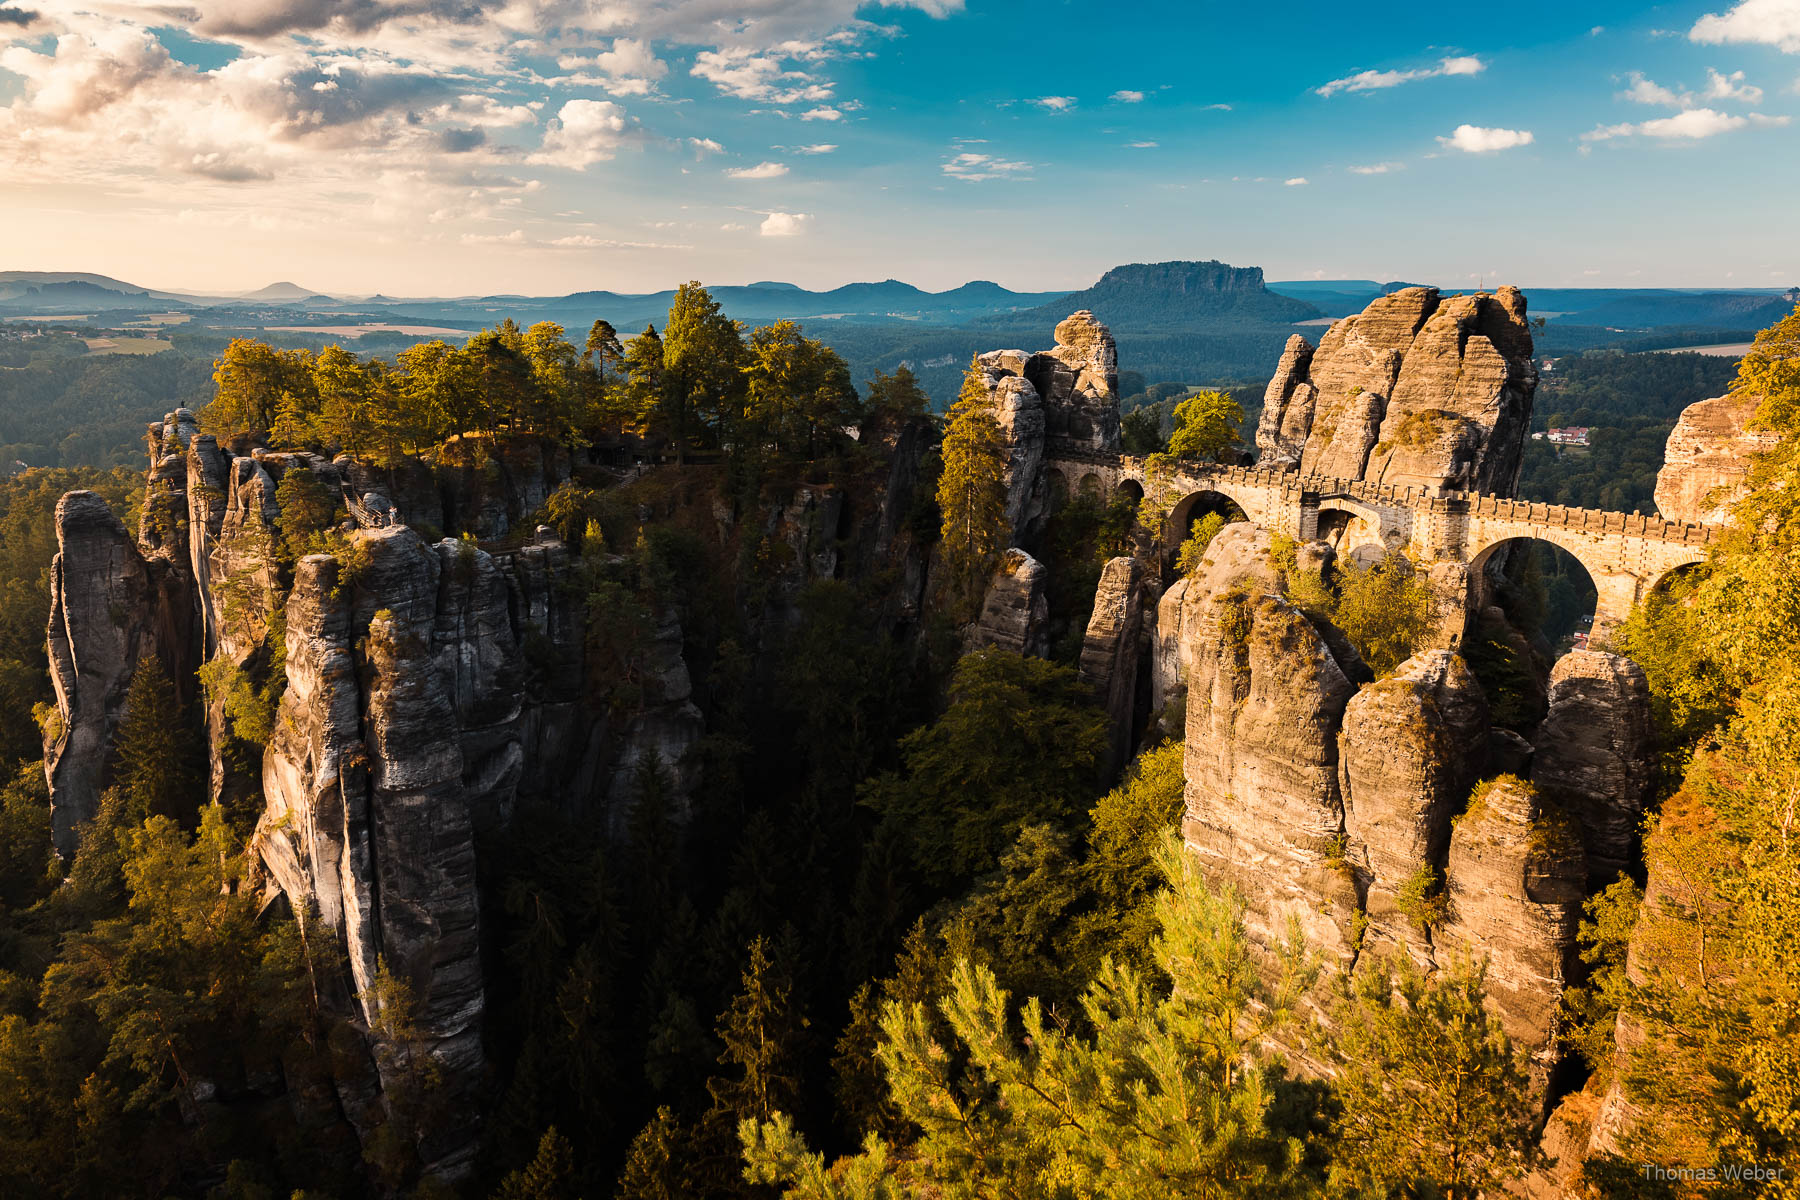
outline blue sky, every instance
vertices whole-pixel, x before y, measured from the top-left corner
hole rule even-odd
[[[0,267],[98,270],[152,286],[247,290],[280,277],[338,293],[441,294],[657,289],[691,277],[722,283],[781,278],[814,287],[890,276],[938,289],[979,277],[1034,291],[1084,286],[1118,262],[1216,257],[1282,278],[1339,277],[1549,285],[1786,286],[1800,281],[1800,0],[1710,0],[1645,9],[1620,5],[1405,6],[1029,3],[970,0],[457,0],[198,0],[175,26],[169,6],[137,0],[0,0],[0,204],[17,217],[0,230]]]

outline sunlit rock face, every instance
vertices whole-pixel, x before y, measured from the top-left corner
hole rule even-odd
[[[1771,446],[1777,438],[1773,431],[1749,427],[1761,398],[1753,393],[1734,392],[1721,397],[1700,401],[1683,410],[1667,440],[1663,465],[1658,475],[1654,496],[1657,509],[1667,520],[1720,525],[1728,520],[1731,506],[1745,493],[1753,455]]]
[[[1406,487],[1447,488],[1510,495],[1516,485],[1537,379],[1524,296],[1515,288],[1444,299],[1435,288],[1406,288],[1374,300],[1363,312],[1333,323],[1315,350],[1300,336],[1291,337],[1267,390],[1256,442],[1262,463],[1312,474]]]

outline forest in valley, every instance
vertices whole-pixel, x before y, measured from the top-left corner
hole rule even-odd
[[[674,612],[704,727],[690,805],[676,803],[670,763],[646,762],[622,822],[541,804],[477,832],[486,1063],[474,1174],[452,1183],[420,1171],[419,1146],[455,1117],[412,1023],[405,981],[382,976],[373,1030],[405,1065],[382,1136],[357,1142],[342,1121],[313,1123],[353,1033],[351,1016],[320,997],[331,932],[265,905],[248,808],[208,803],[201,706],[153,659],[134,674],[105,801],[67,862],[52,854],[39,730],[53,721],[43,639],[57,497],[87,487],[135,532],[144,484],[126,458],[81,450],[0,484],[0,1117],[0,1192],[8,1196],[492,1196],[502,1200],[965,1197],[1472,1197],[1498,1194],[1545,1164],[1529,1066],[1484,1003],[1484,967],[1461,962],[1426,977],[1399,961],[1336,978],[1299,938],[1273,977],[1250,947],[1242,898],[1205,880],[1176,837],[1185,786],[1180,713],[1160,713],[1117,765],[1104,712],[1074,666],[1103,564],[1145,549],[1159,503],[1076,496],[1052,515],[1044,538],[1055,637],[1045,658],[964,646],[960,637],[1005,546],[1002,434],[975,376],[942,417],[907,368],[857,382],[840,354],[790,321],[746,331],[691,283],[659,331],[502,324],[459,346],[426,341],[386,358],[232,341],[210,365],[211,383],[169,379],[219,441],[357,459],[381,471],[519,439],[550,445],[576,465],[535,514],[570,546],[597,711],[630,708],[658,613]],[[1576,1084],[1611,1073],[1621,1019],[1658,1048],[1619,1083],[1643,1113],[1639,1141],[1692,1159],[1800,1166],[1800,868],[1790,830],[1799,772],[1800,311],[1761,336],[1734,376],[1699,356],[1571,355],[1538,395],[1539,421],[1615,430],[1585,460],[1528,458],[1521,494],[1612,509],[1643,506],[1657,466],[1637,445],[1689,402],[1737,386],[1763,397],[1757,419],[1780,436],[1708,562],[1637,610],[1615,639],[1650,677],[1658,759],[1644,858],[1585,905],[1583,970],[1562,1014]],[[718,506],[757,514],[803,487],[879,488],[902,437],[924,448],[904,526],[934,559],[932,606],[909,626],[891,619],[889,572],[812,579],[771,619],[782,552],[766,531],[719,535]],[[1430,594],[1402,561],[1308,572],[1290,541],[1274,548],[1285,598],[1344,632],[1376,674],[1392,671],[1428,632]],[[1125,423],[1128,450],[1230,462],[1248,440],[1247,393],[1142,387]],[[283,477],[282,578],[307,554],[355,555],[338,500],[297,467]],[[1534,635],[1572,627],[1572,582],[1522,557],[1511,612]],[[226,702],[241,747],[261,749],[285,683],[277,653]],[[1589,1161],[1578,1186],[1605,1198],[1699,1193],[1644,1177],[1625,1156]],[[1500,645],[1475,670],[1502,704],[1519,663]],[[1191,575],[1225,520],[1198,520],[1174,570]],[[1681,888],[1645,893],[1649,861],[1677,864]],[[1658,951],[1626,969],[1626,948],[1643,928]],[[5,438],[50,448],[45,434],[7,427]],[[1708,1196],[1793,1193],[1720,1184]]]

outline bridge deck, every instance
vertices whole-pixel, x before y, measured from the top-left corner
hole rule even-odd
[[[1706,546],[1722,537],[1723,530],[1714,525],[1669,521],[1659,517],[1532,502],[1491,494],[1396,486],[1268,468],[1178,462],[1169,483],[1191,490],[1218,483],[1325,498],[1349,497],[1379,506],[1429,512],[1462,513],[1585,532],[1638,537],[1689,546]],[[1105,468],[1140,482],[1151,473],[1144,458],[1060,450],[1046,458],[1046,466],[1068,465]]]

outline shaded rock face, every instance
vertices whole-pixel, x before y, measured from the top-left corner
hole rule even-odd
[[[1345,814],[1346,858],[1355,872],[1368,917],[1365,946],[1378,950],[1384,943],[1407,950],[1422,966],[1431,964],[1430,943],[1396,903],[1408,880],[1425,865],[1441,871],[1450,838],[1451,819],[1467,797],[1485,760],[1489,731],[1487,703],[1478,683],[1461,658],[1441,649],[1413,656],[1391,675],[1366,686],[1347,704],[1339,737],[1341,781]]]
[[[1762,398],[1750,393],[1737,392],[1695,403],[1684,409],[1666,442],[1664,463],[1658,475],[1654,496],[1657,509],[1667,520],[1719,524],[1727,521],[1731,505],[1745,493],[1752,456],[1775,442],[1774,432],[1748,428]]]
[[[1643,670],[1627,658],[1597,651],[1574,650],[1558,661],[1550,674],[1548,712],[1533,736],[1532,782],[1578,822],[1594,884],[1605,886],[1634,860],[1639,825],[1650,780],[1652,734],[1649,689]]]
[[[407,527],[393,527],[358,535],[368,561],[351,581],[328,555],[302,559],[287,606],[288,682],[263,767],[264,810],[255,839],[263,860],[297,911],[314,910],[342,941],[355,1003],[372,1022],[370,991],[380,962],[413,986],[421,1031],[453,1095],[470,1098],[481,1069],[480,1018],[483,1010],[474,861],[474,813],[507,773],[516,781],[519,750],[516,734],[490,747],[494,724],[507,725],[518,712],[521,674],[510,636],[482,638],[504,622],[504,593],[490,559],[477,552],[461,563],[459,546],[428,547]],[[421,1147],[434,1170],[457,1175],[473,1160],[466,1127],[440,1146]]]
[[[1184,840],[1213,880],[1234,884],[1247,897],[1246,928],[1253,942],[1266,949],[1287,938],[1289,918],[1297,919],[1311,949],[1347,965],[1355,953],[1350,926],[1358,905],[1354,885],[1332,862],[1343,824],[1338,732],[1354,687],[1308,618],[1273,595],[1275,575],[1268,561],[1270,535],[1247,524],[1233,524],[1216,535],[1190,585],[1192,611],[1185,616],[1184,633],[1191,645],[1187,687]]]
[[[1132,556],[1109,559],[1102,571],[1080,657],[1079,673],[1095,690],[1107,712],[1112,728],[1111,766],[1115,769],[1123,764],[1130,752],[1144,614],[1142,565]]]
[[[1511,777],[1499,779],[1479,792],[1454,826],[1446,869],[1447,918],[1432,934],[1440,965],[1448,955],[1488,961],[1487,995],[1509,1037],[1532,1058],[1532,1076],[1541,1094],[1558,1053],[1559,1006],[1564,984],[1573,963],[1586,876],[1579,834],[1570,818],[1544,803],[1533,786]]]
[[[58,715],[45,732],[44,764],[50,795],[54,846],[65,857],[75,853],[79,824],[96,815],[101,791],[111,779],[113,737],[124,712],[126,695],[140,660],[156,655],[183,696],[191,694],[193,615],[181,575],[183,569],[161,555],[148,561],[103,500],[91,491],[64,494],[54,513],[59,549],[51,564],[47,653]]]
[[[1151,653],[1151,703],[1154,711],[1167,711],[1172,703],[1185,698],[1192,644],[1187,635],[1188,604],[1190,595],[1195,595],[1190,579],[1184,576],[1168,587],[1158,601]]]
[[[1267,391],[1256,443],[1264,463],[1309,473],[1402,486],[1440,487],[1510,495],[1516,483],[1537,377],[1523,295],[1513,288],[1441,300],[1435,288],[1408,288],[1374,300],[1362,313],[1335,322],[1314,351],[1301,337],[1291,338]]]
[[[441,488],[443,528],[464,528],[483,541],[505,538],[530,514],[538,510],[554,489],[569,478],[571,468],[567,450],[547,440],[527,437],[499,438],[471,435],[452,439],[439,449],[435,471]],[[398,507],[407,498],[405,493],[387,497],[386,487],[378,489]],[[378,484],[387,482],[378,471],[375,477]],[[413,502],[426,507],[425,500]]]
[[[1047,572],[1043,565],[1022,550],[1013,547],[1005,552],[985,598],[981,612],[965,639],[969,651],[984,646],[993,646],[1019,654],[1044,656],[1048,645],[1048,621]]]

